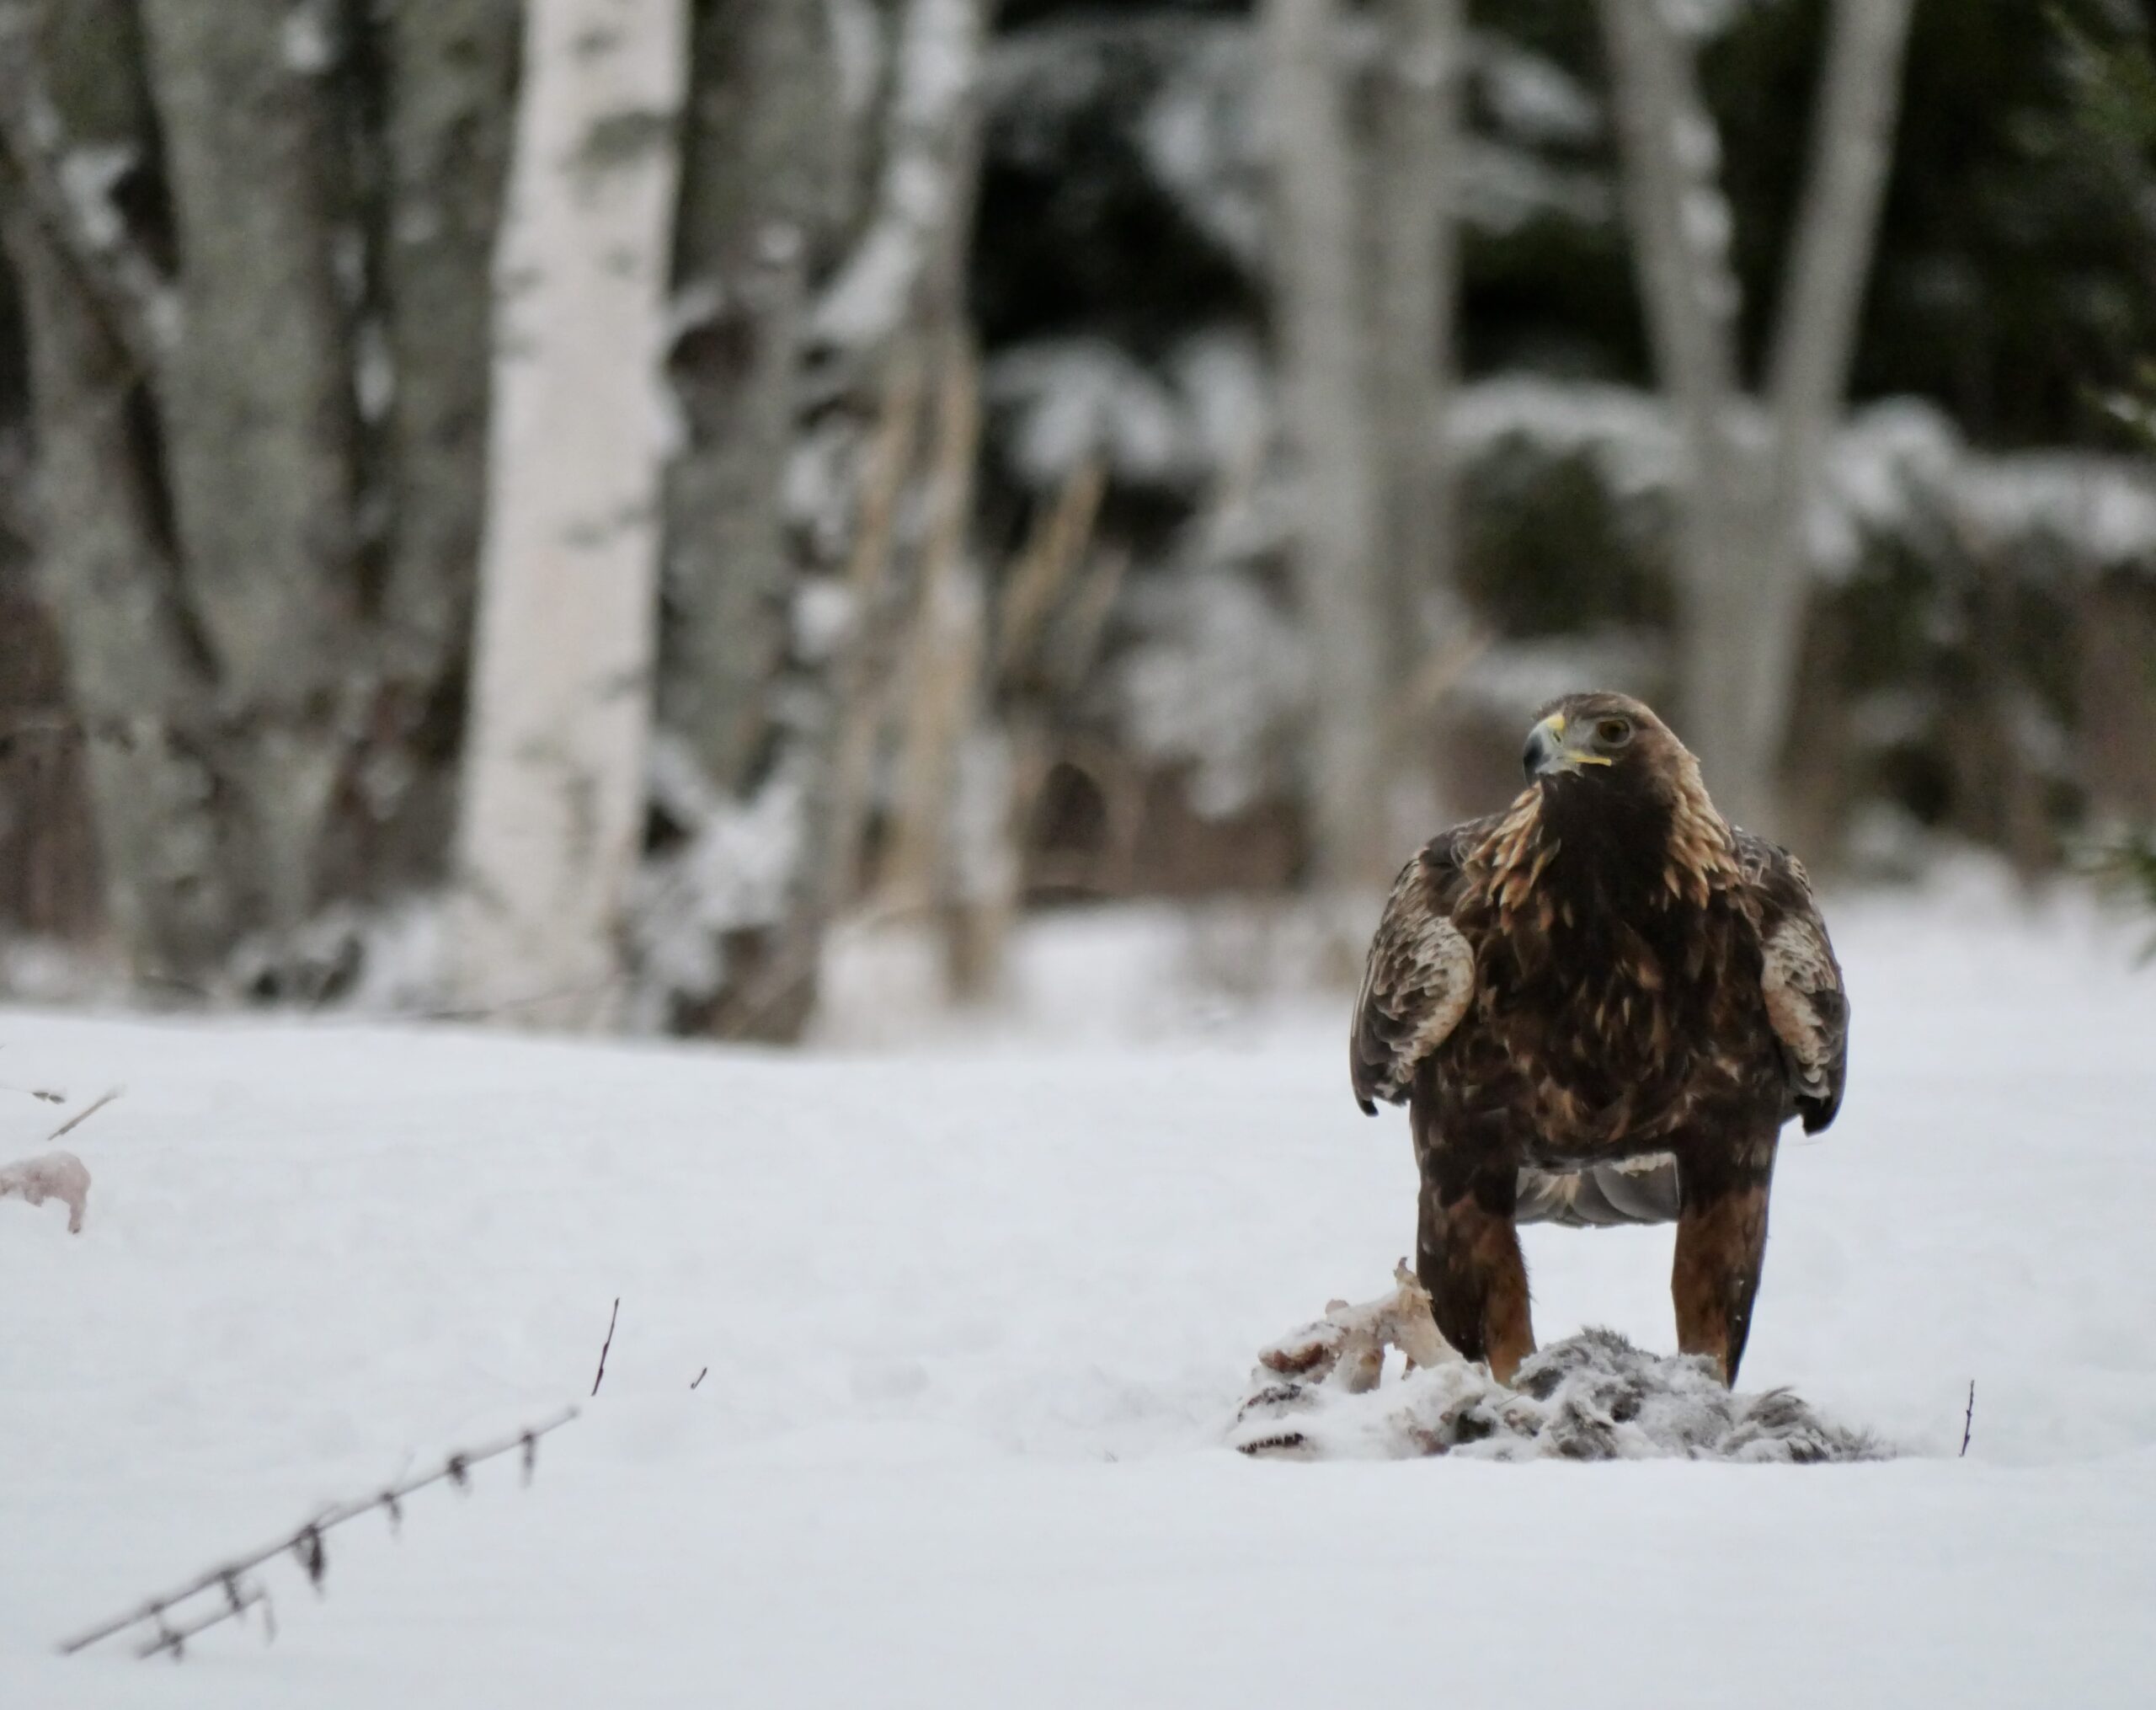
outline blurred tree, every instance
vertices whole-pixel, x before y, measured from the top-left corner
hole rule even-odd
[[[454,745],[423,729],[456,674],[478,511],[486,280],[515,0],[458,0],[371,16],[262,0],[211,11],[167,0],[10,0],[0,8],[0,131],[8,168],[8,248],[22,285],[34,414],[36,585],[56,623],[92,791],[109,921],[123,956],[141,976],[197,987],[220,981],[238,945],[256,939],[267,990],[312,977],[279,948],[326,896],[440,873],[442,790],[418,787]],[[421,797],[431,802],[435,830],[395,834]],[[408,72],[388,99],[383,84],[400,54]]]
[[[1357,165],[1346,122],[1332,0],[1266,0],[1262,15],[1272,139],[1277,163],[1276,302],[1287,436],[1296,461],[1299,518],[1291,551],[1312,660],[1312,727],[1305,756],[1318,885],[1336,893],[1381,886],[1392,863],[1386,823],[1387,609],[1382,572],[1385,528],[1377,419],[1370,406],[1361,327],[1367,289],[1358,261]]]
[[[874,831],[910,868],[909,891],[946,890],[959,749],[978,733],[979,588],[969,557],[977,398],[963,287],[979,163],[980,67],[990,9],[982,0],[845,0],[829,8],[756,0],[701,13],[684,214],[675,257],[680,307],[670,370],[688,433],[670,478],[668,597],[655,844],[637,929],[646,1001],[665,1025],[726,1037],[792,1039],[812,1014],[826,932],[870,883]]]
[[[2156,281],[2156,56],[2145,29],[2124,29],[2102,37],[2080,27],[2063,10],[2053,11],[2062,54],[2078,98],[2073,113],[2075,131],[2092,172],[2112,181],[2118,195],[2141,216],[2143,264]],[[2117,823],[2137,807],[2146,811],[2148,803],[2121,802],[2115,790],[2098,804],[2111,823],[2100,827],[2094,859],[2100,876],[2137,895],[2148,909],[2156,912],[2156,825]],[[2104,632],[2091,638],[2088,651],[2097,659],[2116,652],[2121,633],[2130,640],[2122,676],[2139,665],[2140,682],[2115,686],[2111,692],[2141,691],[2144,701],[2156,701],[2156,656],[2132,657],[2130,644],[2143,613],[2127,590],[2099,588],[2091,596],[2101,615]],[[2156,452],[2156,355],[2143,357],[2136,385],[2105,393],[2104,405],[2146,452]],[[2144,724],[2135,734],[2145,749],[2149,734]],[[2156,958],[2156,939],[2148,951]]]
[[[1812,126],[1812,147],[1790,265],[1783,283],[1764,389],[1764,420],[1747,413],[1737,331],[1740,294],[1730,263],[1731,216],[1721,190],[1717,133],[1696,88],[1690,44],[1657,0],[1600,0],[1638,270],[1658,367],[1677,412],[1687,461],[1678,555],[1680,718],[1719,802],[1737,820],[1772,831],[1780,818],[1777,783],[1807,604],[1804,524],[1828,439],[1841,411],[1879,211],[1890,169],[1902,59],[1913,0],[1836,0]]]
[[[523,81],[496,282],[495,374],[488,510],[473,646],[472,709],[458,827],[456,974],[462,1001],[521,1022],[588,1026],[613,1020],[622,1008],[621,928],[640,847],[657,612],[662,439],[657,386],[665,317],[688,18],[678,0],[531,0],[525,17]]]
[[[507,175],[522,13],[521,0],[383,0],[377,30],[354,49],[365,92],[354,153],[378,193],[366,199],[366,226],[379,310],[362,313],[353,353],[353,378],[373,468],[367,532],[382,634],[382,676],[337,852],[350,868],[328,876],[331,894],[379,895],[441,879],[451,822],[473,596],[484,516],[494,299],[488,285]]]
[[[1380,460],[1380,556],[1390,733],[1401,735],[1427,724],[1428,706],[1416,703],[1412,690],[1441,639],[1444,621],[1459,616],[1454,570],[1454,486],[1441,430],[1455,381],[1454,325],[1458,290],[1458,219],[1465,134],[1463,114],[1467,43],[1461,0],[1385,0],[1374,13],[1382,35],[1375,64],[1365,195],[1371,297],[1366,336],[1369,409]],[[1413,774],[1413,742],[1406,741],[1388,771]]]

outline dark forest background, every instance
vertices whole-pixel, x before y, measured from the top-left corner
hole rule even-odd
[[[833,921],[872,914],[932,922],[958,997],[993,996],[1003,938],[1023,910],[1133,896],[1304,893],[1370,883],[1419,826],[1501,802],[1533,706],[1589,682],[1640,691],[1671,710],[1721,797],[1849,880],[1906,879],[1974,845],[2032,879],[2134,842],[2156,819],[2156,472],[2142,426],[2156,333],[2156,88],[2145,9],[2121,0],[1917,0],[1895,40],[1876,218],[1856,216],[1855,315],[1789,516],[1702,522],[1700,428],[1670,313],[1651,301],[1655,163],[1626,140],[1654,88],[1612,51],[1673,51],[1709,120],[1667,204],[1734,279],[1721,426],[1737,487],[1805,437],[1773,409],[1838,32],[1864,29],[1862,8],[1816,0],[1397,0],[1065,4],[1040,0],[699,0],[687,8],[687,99],[648,138],[674,165],[648,799],[614,938],[631,1025],[791,1038],[814,1011],[818,945]],[[0,926],[18,991],[122,979],[141,994],[320,1001],[366,987],[453,886],[496,363],[488,275],[531,54],[510,0],[6,0],[0,25]],[[875,245],[904,261],[876,297]]]

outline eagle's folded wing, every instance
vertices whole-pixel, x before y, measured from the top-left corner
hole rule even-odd
[[[1475,987],[1475,959],[1471,948],[1449,913],[1461,885],[1460,863],[1487,829],[1487,821],[1461,826],[1434,840],[1408,862],[1396,883],[1371,944],[1351,1032],[1351,1076],[1356,1098],[1366,1114],[1375,1114],[1375,1099],[1400,1103],[1406,1100],[1416,1064],[1443,1042],[1465,1013]]]
[[[1794,1106],[1808,1133],[1822,1130],[1833,1121],[1841,1103],[1845,1079],[1849,1010],[1840,970],[1801,863],[1786,850],[1741,830],[1736,836],[1742,870],[1759,931],[1763,958],[1762,983],[1769,1023],[1780,1045]]]

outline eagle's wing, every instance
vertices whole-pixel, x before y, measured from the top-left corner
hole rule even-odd
[[[1734,836],[1751,911],[1758,922],[1763,955],[1763,986],[1769,1023],[1781,1048],[1790,1094],[1806,1132],[1817,1132],[1832,1123],[1841,1103],[1845,1079],[1849,1008],[1839,968],[1802,863],[1787,851],[1741,829]]]
[[[1356,1098],[1365,1114],[1375,1114],[1374,1101],[1406,1102],[1416,1064],[1444,1041],[1469,1006],[1475,986],[1475,959],[1471,947],[1451,916],[1465,883],[1460,863],[1496,823],[1486,819],[1469,822],[1439,836],[1411,858],[1397,879],[1371,944],[1352,1026],[1350,1048],[1351,1077]]]

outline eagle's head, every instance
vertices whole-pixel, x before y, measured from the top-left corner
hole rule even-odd
[[[1557,838],[1561,847],[1613,874],[1634,873],[1648,893],[1705,904],[1712,890],[1735,872],[1732,831],[1707,796],[1696,759],[1649,707],[1625,695],[1600,692],[1565,696],[1544,708],[1529,733],[1523,758],[1529,784],[1522,803],[1527,823]]]
[[[1695,796],[1704,802],[1696,760],[1655,713],[1637,699],[1614,692],[1593,692],[1564,696],[1541,708],[1528,736],[1523,759],[1528,781],[1548,795],[1554,788],[1591,800],[1627,798],[1674,806]]]

